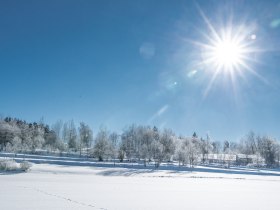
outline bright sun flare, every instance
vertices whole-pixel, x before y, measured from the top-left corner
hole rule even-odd
[[[232,34],[232,29],[221,29],[222,32],[219,35],[217,31],[213,31],[214,35],[206,37],[211,41],[207,44],[202,44],[204,53],[204,63],[208,66],[213,67],[216,73],[222,73],[226,74],[230,73],[231,75],[236,74],[240,74],[244,70],[250,68],[247,64],[249,59],[249,55],[252,50],[250,45],[251,41],[247,39],[248,35],[239,33],[237,34]]]
[[[214,45],[213,48],[213,59],[216,64],[226,69],[230,68],[239,64],[242,60],[242,46],[235,42],[231,40],[222,40]]]
[[[254,33],[255,29],[254,25],[246,23],[233,24],[232,20],[221,26],[214,26],[198,6],[199,12],[207,26],[207,32],[202,32],[205,41],[192,40],[191,42],[195,45],[199,47],[200,51],[199,55],[202,62],[198,62],[196,68],[205,70],[205,72],[211,76],[203,95],[206,96],[216,81],[225,85],[232,85],[234,90],[236,89],[238,80],[237,78],[240,77],[246,81],[246,73],[250,73],[262,80],[265,81],[263,77],[256,72],[252,67],[253,64],[257,62],[256,57],[257,53],[261,51],[256,45],[256,34]]]

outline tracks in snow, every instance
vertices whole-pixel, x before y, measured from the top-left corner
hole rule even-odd
[[[22,186],[17,186],[21,188],[33,190],[42,194],[58,198],[59,199],[60,199],[73,203],[83,206],[88,207],[95,209],[102,210],[107,210],[109,209],[97,207],[91,204],[89,204],[75,200],[73,200],[73,199],[62,196],[52,193],[46,192],[48,191],[41,190],[37,188]]]

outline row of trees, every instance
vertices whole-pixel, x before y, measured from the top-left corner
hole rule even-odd
[[[54,151],[73,151],[77,152],[79,150],[81,154],[83,148],[89,148],[93,140],[93,135],[92,131],[89,126],[82,122],[81,122],[77,130],[73,120],[65,123],[61,121],[56,122],[51,128],[47,125],[42,122],[38,123],[36,122],[32,123],[28,123],[22,120],[14,118],[7,117],[3,120],[0,120],[0,150],[4,150],[16,152],[34,152],[39,149],[44,149]]]
[[[279,142],[272,138],[267,136],[256,136],[252,131],[238,142],[232,142],[226,141],[222,142],[216,141],[212,141],[208,135],[206,138],[199,138],[195,132],[191,137],[176,136],[172,130],[168,129],[160,130],[156,127],[132,125],[124,129],[122,133],[111,132],[104,128],[100,128],[93,139],[93,133],[90,127],[81,121],[77,129],[73,120],[65,123],[58,121],[50,127],[42,122],[38,123],[30,123],[17,119],[8,117],[4,119],[0,119],[0,150],[16,152],[34,152],[39,149],[52,150],[52,151],[69,152],[96,158],[100,161],[106,160],[133,161],[142,161],[146,167],[147,162],[154,161],[156,168],[164,161],[168,161],[177,160],[181,166],[187,164],[191,166],[200,162],[208,162],[208,154],[243,154],[247,156],[254,155],[260,159],[264,159],[267,166],[274,166],[279,163],[280,153],[280,146]]]

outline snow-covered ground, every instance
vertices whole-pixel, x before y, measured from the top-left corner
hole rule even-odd
[[[33,164],[32,170],[27,173],[10,173],[2,172],[0,176],[0,201],[1,209],[10,210],[44,210],[85,209],[132,210],[159,209],[163,210],[176,209],[213,209],[217,210],[224,209],[279,209],[280,177],[280,171],[262,171],[243,169],[239,168],[227,170],[223,170],[201,166],[192,171],[162,170],[144,169],[83,166],[76,166],[49,164]]]

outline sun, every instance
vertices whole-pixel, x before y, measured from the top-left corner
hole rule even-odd
[[[232,77],[243,74],[245,70],[250,70],[248,64],[250,60],[251,52],[253,51],[252,44],[255,40],[250,40],[248,33],[244,33],[244,28],[238,29],[236,34],[232,32],[235,31],[233,26],[228,27],[224,28],[220,28],[220,30],[213,30],[211,35],[206,35],[208,42],[201,43],[202,48],[201,49],[203,53],[203,58],[202,62],[207,68],[214,69],[215,74],[222,73],[228,75]]]
[[[210,25],[211,33],[205,35],[207,41],[203,42],[198,42],[202,53],[202,60],[201,64],[205,69],[207,74],[210,74],[211,79],[210,80],[204,94],[206,96],[213,85],[215,81],[223,81],[223,84],[232,84],[234,89],[237,87],[238,76],[245,79],[245,74],[248,72],[252,73],[258,77],[261,77],[251,68],[250,64],[252,63],[252,54],[254,54],[256,50],[253,46],[255,42],[255,38],[250,38],[252,34],[248,30],[244,25],[240,26],[236,26],[230,25],[224,28],[214,29],[213,25]]]
[[[222,40],[214,44],[212,53],[213,59],[217,66],[221,66],[224,70],[233,69],[231,68],[235,67],[241,63],[242,61],[243,56],[244,52],[242,45],[230,39],[228,40]]]
[[[197,60],[193,62],[194,67],[191,68],[197,69],[201,72],[203,72],[207,81],[202,84],[206,84],[206,88],[203,92],[203,97],[207,96],[212,87],[219,87],[232,86],[230,87],[225,87],[229,90],[233,90],[235,95],[240,86],[239,82],[243,81],[247,82],[247,73],[253,74],[255,76],[259,79],[267,83],[265,79],[256,71],[256,65],[261,62],[259,60],[260,53],[264,51],[259,44],[256,32],[257,32],[257,28],[253,22],[249,22],[244,20],[235,21],[233,16],[212,23],[210,20],[200,8],[198,4],[197,6],[198,10],[206,26],[205,28],[200,26],[196,29],[199,33],[195,39],[186,39],[190,43],[194,45],[194,55],[196,55]]]

